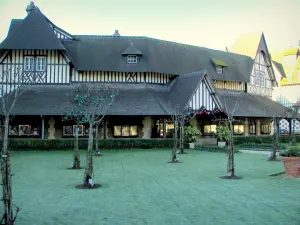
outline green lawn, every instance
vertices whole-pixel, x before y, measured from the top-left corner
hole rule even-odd
[[[243,180],[225,180],[218,178],[226,173],[226,155],[222,153],[212,153],[196,151],[189,151],[189,154],[178,156],[184,162],[180,164],[170,164],[166,163],[170,157],[170,150],[125,150],[123,151],[106,151],[104,157],[95,157],[95,181],[103,185],[101,189],[87,190],[74,189],[74,186],[82,182],[83,170],[72,171],[65,168],[71,164],[72,155],[70,151],[58,151],[40,152],[36,151],[24,152],[14,152],[12,159],[14,176],[13,177],[13,189],[14,203],[22,208],[17,221],[17,225],[54,224],[100,224],[125,225],[146,224],[150,225],[205,224],[226,224],[230,225],[261,224],[277,224],[300,225],[299,187],[300,179],[293,180],[278,176],[268,176],[271,174],[283,172],[284,168],[281,162],[269,162],[266,155],[254,155],[242,153],[236,155],[236,165],[237,175],[243,176]],[[85,164],[85,153],[81,152],[82,160]]]

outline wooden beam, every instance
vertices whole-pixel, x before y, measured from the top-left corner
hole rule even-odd
[[[166,119],[164,116],[163,121],[163,138],[166,138]]]

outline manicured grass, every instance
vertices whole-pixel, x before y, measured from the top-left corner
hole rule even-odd
[[[213,153],[190,150],[187,155],[178,155],[184,163],[174,164],[166,163],[170,158],[170,150],[123,150],[121,151],[105,151],[103,157],[94,157],[95,173],[95,182],[103,184],[102,188],[91,190],[74,189],[74,185],[81,184],[84,170],[67,170],[66,167],[70,166],[72,158],[71,151],[58,151],[40,152],[36,151],[22,152],[13,152],[12,162],[13,166],[13,191],[14,203],[22,208],[17,221],[17,225],[54,224],[110,224],[114,225],[125,224],[157,224],[161,225],[194,224],[244,224],[286,224],[293,225],[300,224],[300,216],[299,192],[300,179],[289,179],[278,176],[268,176],[285,171],[282,162],[268,162],[266,155],[254,155],[241,153],[236,155],[236,167],[237,175],[242,176],[243,180],[225,180],[218,178],[225,174],[227,156],[223,153]],[[81,152],[83,165],[85,163],[85,153]]]

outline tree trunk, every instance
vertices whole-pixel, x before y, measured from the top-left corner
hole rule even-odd
[[[295,145],[296,143],[295,127],[295,122],[296,122],[294,117],[291,121],[292,125],[292,145]]]
[[[184,133],[184,127],[183,123],[180,123],[180,154],[185,154],[184,147],[184,141],[183,137]]]
[[[76,124],[75,131],[74,147],[73,158],[73,164],[72,169],[79,169],[80,167],[80,157],[78,143],[79,140],[78,135],[78,124]]]
[[[91,186],[89,182],[90,179],[93,179],[93,124],[91,121],[89,124],[89,131],[88,148],[87,159],[86,163],[86,167],[84,177],[84,185],[87,186]]]
[[[278,143],[279,145],[278,141],[279,143],[278,136],[278,119],[276,118],[273,119],[274,123],[274,127],[273,142],[273,149],[272,154],[269,159],[270,160],[276,160],[276,154],[278,150]]]
[[[234,161],[234,150],[233,133],[233,127],[232,122],[233,124],[233,119],[231,118],[229,119],[230,131],[229,147],[228,158],[228,170],[229,176],[235,176]]]
[[[3,145],[1,161],[2,161],[1,165],[2,179],[3,196],[4,210],[3,221],[4,219],[4,224],[8,225],[12,225],[14,222],[13,212],[12,205],[12,183],[11,178],[10,157],[10,153],[8,149],[8,135],[9,121],[9,117],[7,114],[5,117],[4,130]]]
[[[98,135],[99,137],[98,131],[99,127],[97,124],[96,126],[95,139],[96,143],[95,144],[96,152],[97,154],[101,154],[99,150],[99,145],[98,140],[99,142],[99,138]]]
[[[178,130],[175,122],[174,123],[174,136],[173,134],[174,139],[174,143],[172,151],[172,158],[171,162],[177,162],[176,154],[178,142],[178,136],[177,134]]]

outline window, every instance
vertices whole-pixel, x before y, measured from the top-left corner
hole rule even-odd
[[[268,83],[267,81],[269,81],[268,74],[267,64],[264,53],[263,52],[259,52],[256,57],[255,59],[253,71],[254,83],[255,85],[264,87],[269,84]]]
[[[239,134],[244,134],[244,125],[233,125],[233,133],[236,134],[241,135]]]
[[[250,124],[249,127],[249,134],[251,135],[255,135],[256,133],[256,128],[255,124]]]
[[[39,131],[39,126],[33,125],[12,125],[14,126],[9,126],[9,135],[12,136],[39,136],[40,132]]]
[[[76,125],[66,125],[68,126],[63,126],[63,136],[75,136],[76,132]],[[89,130],[87,126],[82,125],[78,125],[78,136],[88,136],[88,132]]]
[[[46,71],[46,57],[37,57],[36,66],[36,71]]]
[[[216,69],[217,74],[223,74],[223,67],[221,66],[217,66]]]
[[[78,136],[83,136],[84,134],[84,129],[83,125],[78,125]],[[73,134],[75,137],[76,133],[76,125],[73,125]]]
[[[46,57],[44,56],[39,56],[35,58],[36,57],[30,56],[25,56],[24,59],[24,70],[27,71],[34,71],[34,68],[37,71],[46,71]]]
[[[218,126],[214,125],[204,125],[204,134],[215,134],[216,132],[216,127]]]
[[[261,134],[270,134],[271,132],[271,128],[270,124],[264,124],[262,125],[261,126]]]
[[[34,67],[34,57],[30,56],[26,56],[24,59],[24,70],[27,71],[33,71]]]
[[[114,136],[117,137],[134,137],[138,136],[138,131],[137,126],[134,126],[124,125],[122,126],[114,126]]]
[[[128,63],[132,64],[137,63],[137,56],[135,55],[128,55],[127,58],[127,63]]]

